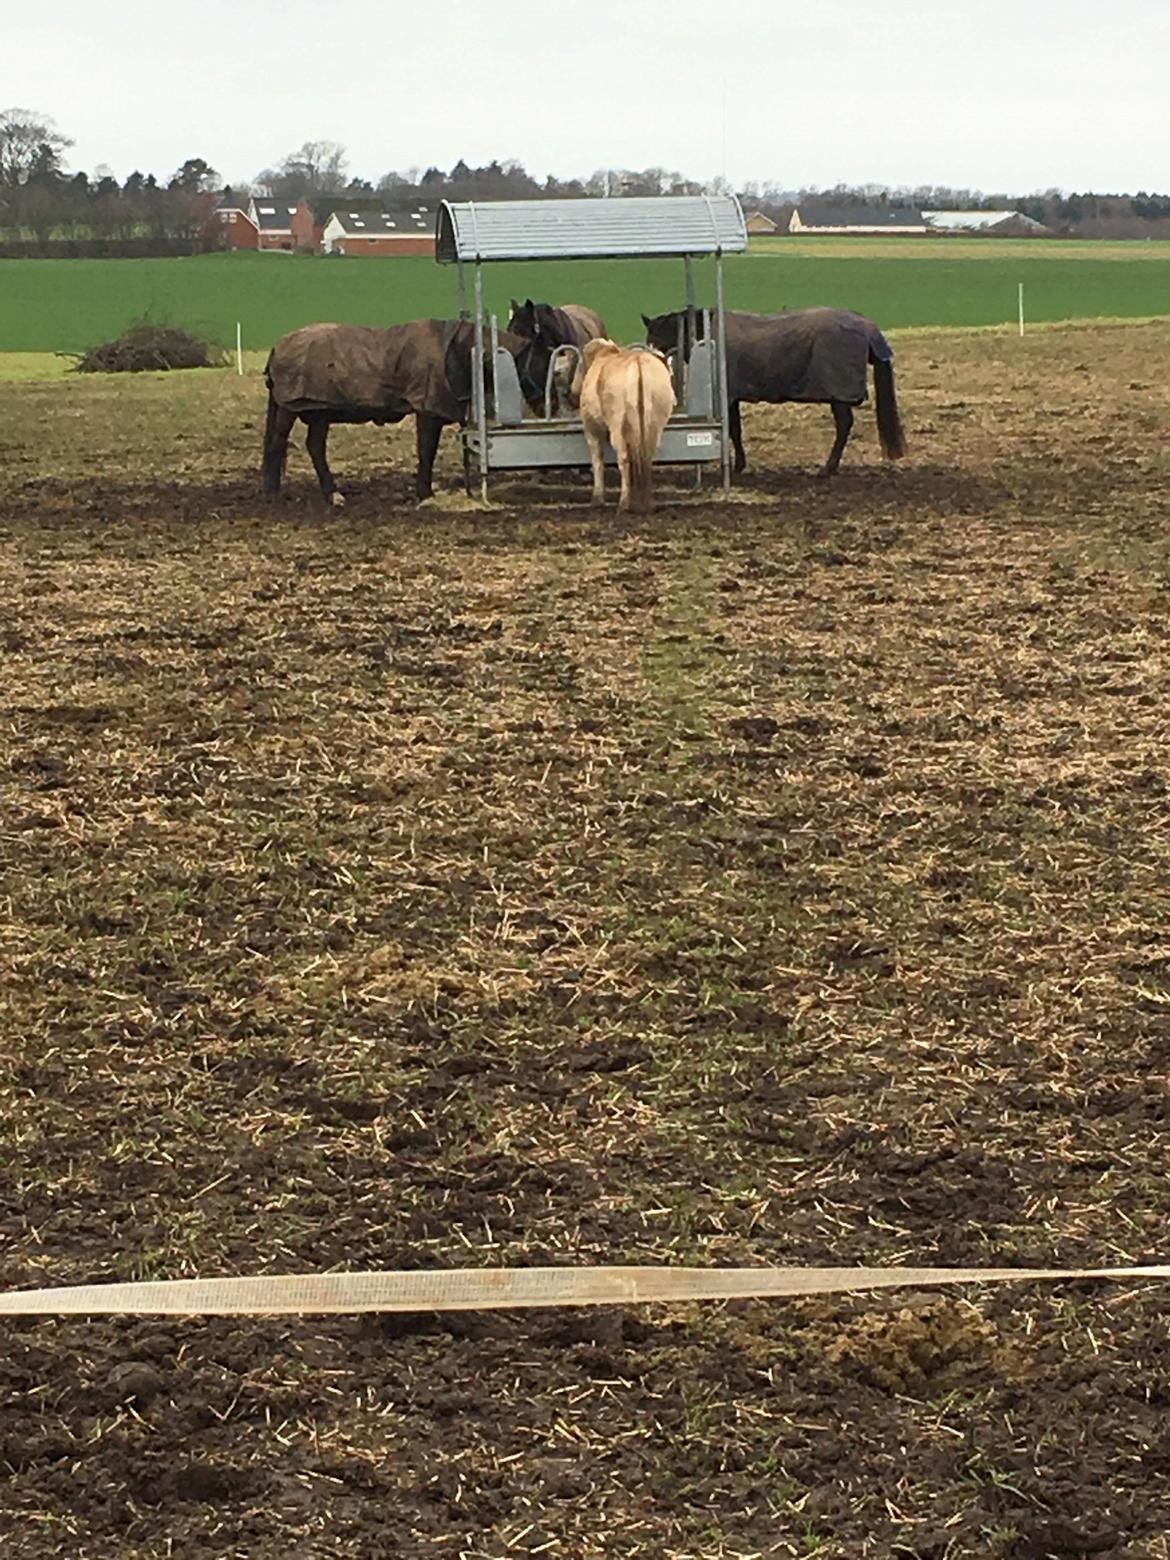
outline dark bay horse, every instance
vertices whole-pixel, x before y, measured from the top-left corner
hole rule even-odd
[[[280,492],[290,433],[298,417],[307,425],[306,445],[323,494],[330,504],[343,503],[328,464],[326,450],[329,428],[334,422],[393,424],[412,414],[416,419],[417,462],[415,488],[418,499],[431,496],[433,467],[443,426],[467,422],[472,397],[474,326],[468,322],[423,319],[383,329],[334,324],[311,325],[281,338],[272,349],[264,372],[269,392],[262,469],[264,495],[271,497]],[[527,347],[520,338],[502,333],[499,344],[515,356]],[[492,365],[486,365],[489,386]]]
[[[730,312],[725,315],[730,438],[735,452],[735,472],[741,472],[747,467],[742,438],[741,402],[827,402],[834,418],[837,438],[819,476],[834,476],[854,424],[853,409],[867,399],[867,368],[873,366],[877,425],[884,457],[897,460],[907,452],[897,407],[893,371],[893,352],[878,327],[863,316],[844,310],[818,308],[768,316]],[[643,316],[648,343],[666,353],[677,350],[681,326],[685,356],[689,361],[692,343],[686,310],[653,317]],[[696,339],[703,337],[703,316],[695,313]]]
[[[600,316],[586,306],[571,304],[554,307],[546,303],[535,303],[529,298],[522,304],[512,298],[508,331],[530,344],[519,361],[522,392],[535,411],[543,406],[549,363],[557,346],[572,346],[582,349],[588,340],[608,338],[608,331]],[[569,365],[565,383],[571,381],[573,365]]]

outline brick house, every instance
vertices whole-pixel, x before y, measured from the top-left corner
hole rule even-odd
[[[293,249],[300,251],[318,252],[320,248],[323,225],[310,202],[302,197],[295,206],[290,221]]]
[[[323,247],[327,254],[379,256],[425,255],[433,257],[435,250],[435,209],[432,205],[415,201],[375,210],[359,208],[353,205],[339,205],[330,214],[323,228]]]
[[[259,232],[247,210],[237,207],[224,206],[215,208],[214,219],[220,224],[227,248],[256,250],[259,246]]]
[[[258,241],[256,247],[262,250],[276,250],[291,251],[294,246],[292,223],[297,207],[285,199],[254,195],[249,202],[248,215],[257,229]]]

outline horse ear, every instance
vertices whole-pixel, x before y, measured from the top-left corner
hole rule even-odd
[[[512,297],[511,302],[511,312],[513,316],[520,312],[520,306],[516,299]]]
[[[651,318],[642,312],[641,317],[646,328],[649,329],[653,323]]]

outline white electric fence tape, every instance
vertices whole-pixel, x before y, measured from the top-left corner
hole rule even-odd
[[[1164,1280],[1170,1278],[1170,1265],[1074,1269],[798,1267],[788,1268],[693,1268],[596,1266],[345,1272],[99,1284],[0,1293],[0,1315],[235,1314],[247,1315],[441,1311],[680,1302],[805,1296],[882,1289],[1031,1282]]]

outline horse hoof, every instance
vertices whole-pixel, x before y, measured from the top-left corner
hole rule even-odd
[[[337,508],[344,507],[346,502],[345,497],[340,493],[335,491],[329,495],[328,500],[331,507]]]

